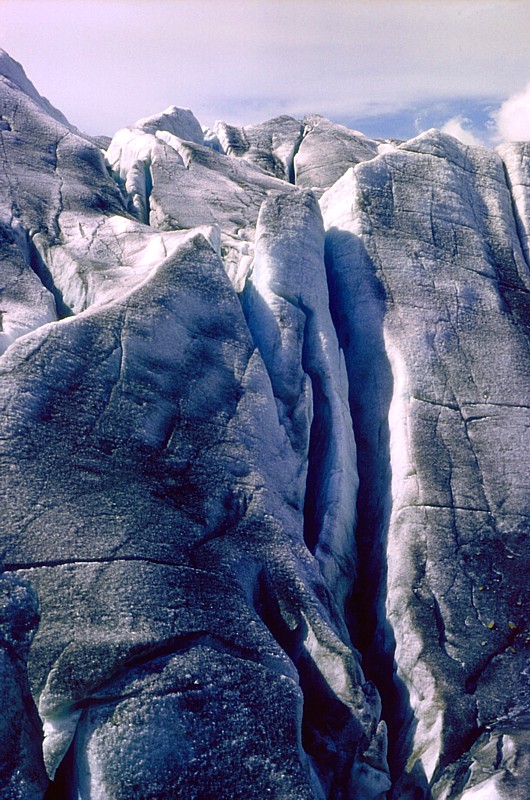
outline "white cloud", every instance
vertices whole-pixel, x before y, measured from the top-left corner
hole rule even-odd
[[[460,115],[457,115],[448,120],[441,128],[442,131],[453,136],[466,145],[477,146],[481,146],[485,144],[481,139],[476,136],[472,129],[472,124],[470,120]]]
[[[494,116],[496,123],[499,138],[505,141],[526,141],[530,140],[530,84],[529,82],[523,91],[514,93],[502,104],[499,110]]]

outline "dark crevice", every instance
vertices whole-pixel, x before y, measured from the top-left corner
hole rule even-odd
[[[149,226],[151,209],[150,199],[153,188],[152,164],[149,158],[146,160],[139,160],[134,163],[125,178],[120,175],[119,170],[112,167],[106,160],[104,161],[106,172],[118,190],[120,199],[123,204],[125,215],[141,222]],[[132,172],[141,185],[134,188],[134,181],[131,191],[126,187],[131,176]]]
[[[284,159],[279,158],[274,149],[274,145],[265,131],[261,134],[250,128],[250,137],[245,127],[236,127],[223,122],[212,143],[208,142],[208,146],[228,156],[245,159],[246,158],[269,174],[295,186],[296,182],[294,159],[306,134],[306,129],[301,124],[298,137],[294,140],[291,153]]]
[[[294,145],[293,150],[288,162],[288,174],[287,179],[290,184],[296,185],[296,181],[295,158],[299,151],[301,145],[306,135],[307,131],[305,126],[303,126],[299,136]]]
[[[311,375],[312,383],[314,414],[310,434],[310,440],[308,454],[308,467],[304,507],[304,536],[307,547],[314,555],[318,542],[325,511],[325,493],[322,485],[326,479],[325,465],[330,444],[329,431],[331,421],[328,405],[325,400],[319,376]]]
[[[304,700],[301,732],[303,748],[327,798],[331,800],[347,800],[351,796],[348,786],[353,765],[356,758],[367,749],[369,742],[365,732],[348,707],[337,697],[324,678],[321,671],[304,646],[309,631],[302,620],[293,631],[284,621],[279,603],[270,577],[264,570],[260,575],[255,601],[256,611],[284,652],[289,656],[297,671]]]
[[[205,570],[191,566],[145,556],[113,556],[104,557],[80,558],[49,560],[44,560],[25,563],[19,562],[14,562],[3,564],[3,570],[7,572],[13,572],[23,570],[46,568],[92,564],[139,563],[146,563],[170,567],[176,569],[182,569],[191,570],[195,572],[205,572]]]
[[[494,765],[494,769],[495,771],[499,770],[503,761],[504,756],[503,755],[503,746],[504,736],[501,732],[497,739],[496,746],[496,757]]]
[[[107,175],[114,184],[118,190],[120,199],[123,205],[124,213],[129,214],[135,219],[138,219],[138,213],[136,209],[132,207],[131,198],[125,187],[125,182],[120,175],[118,171],[114,169],[108,162],[105,155],[104,160],[104,164]]]
[[[435,596],[432,595],[434,615],[435,622],[438,634],[438,642],[441,648],[445,652],[446,650],[446,644],[447,642],[445,626],[443,618],[439,604]]]
[[[29,234],[26,239],[29,265],[41,282],[44,287],[53,295],[55,301],[56,311],[58,319],[63,319],[74,315],[72,309],[65,303],[62,292],[56,285],[49,269],[45,263],[33,240]]]
[[[361,314],[373,322],[371,331],[368,326],[361,332],[362,321],[355,318],[355,308],[352,302],[355,292],[344,279],[345,274],[335,269],[333,240],[328,239],[326,258],[331,313],[340,346],[344,353],[349,381],[350,409],[357,450],[357,466],[359,481],[357,500],[358,521],[355,535],[359,556],[359,575],[351,597],[349,623],[354,642],[363,653],[367,654],[381,621],[386,575],[386,540],[390,509],[390,465],[388,411],[392,395],[392,375],[385,348],[382,330],[383,318],[384,290],[375,275],[375,269],[365,254],[355,251],[356,259],[362,260],[366,283],[372,284],[372,309],[367,311],[365,302]],[[360,251],[360,242],[354,242],[352,234],[336,232],[334,239],[337,249],[350,247]],[[374,397],[374,387],[379,387]]]
[[[151,204],[150,200],[153,188],[153,182],[151,166],[150,162],[144,162],[145,184],[145,224],[150,225]]]
[[[67,752],[61,762],[56,772],[53,780],[50,784],[43,800],[78,800],[78,794],[75,785],[75,736]]]
[[[517,636],[521,632],[516,628],[514,628],[507,637],[502,647],[489,654],[475,671],[468,676],[465,682],[465,691],[469,694],[474,694],[476,690],[481,677],[484,672],[494,659],[504,653],[508,648],[512,647]]]
[[[455,769],[451,779],[451,788],[447,800],[454,800],[461,797],[461,793],[463,792],[471,774],[471,769],[472,759],[470,755],[466,755],[458,764]]]
[[[257,612],[275,639],[297,669],[304,700],[302,722],[302,745],[318,778],[326,797],[337,800],[351,796],[348,786],[353,765],[369,745],[368,737],[353,713],[335,694],[328,684],[319,666],[306,650],[305,644],[308,634],[307,625],[302,619],[294,630],[285,623],[272,581],[264,571],[258,582],[259,588],[254,602]],[[304,537],[309,550],[314,553],[321,547],[333,559],[332,542],[322,542],[321,537],[330,500],[328,481],[333,468],[334,452],[332,409],[324,376],[315,357],[315,350],[319,345],[314,311],[303,303],[301,299],[282,296],[285,301],[295,306],[305,316],[301,361],[302,370],[311,380],[313,399],[313,415],[309,439],[308,467],[304,505]],[[247,284],[242,297],[242,307],[250,329],[268,367],[270,360],[268,331],[275,332],[279,322],[251,284]],[[332,617],[337,614],[337,607],[332,597],[333,589],[323,581],[319,598]],[[294,429],[289,431],[295,450],[298,442]],[[340,553],[338,561],[347,562],[352,554]],[[273,370],[272,382],[274,394],[281,397],[281,388],[275,387]],[[352,536],[351,549],[355,553],[355,543]],[[286,417],[291,420],[288,404]],[[344,581],[351,580],[346,574]]]
[[[304,537],[309,550],[314,554],[322,528],[327,498],[326,485],[332,438],[330,434],[332,422],[329,401],[324,392],[322,384],[322,376],[310,366],[310,350],[314,343],[314,339],[311,335],[311,327],[313,320],[313,312],[300,304],[306,318],[303,337],[302,368],[311,380],[313,399],[313,417],[311,425],[308,455],[308,467],[304,505]]]
[[[249,143],[245,135],[244,129],[224,123],[222,125],[222,131],[224,134],[224,140],[222,144],[225,154],[229,156],[242,157],[249,150]]]
[[[471,750],[486,730],[486,726],[475,724],[460,740],[458,748],[443,754],[433,774],[431,781],[431,785],[435,786],[449,766],[462,762],[464,766],[461,774],[462,778],[467,768],[472,762]],[[451,793],[450,797],[459,797],[458,793],[455,794],[454,789]]]
[[[382,701],[382,717],[387,724],[389,749],[388,760],[394,786],[399,798],[416,724],[407,689],[397,675],[394,635],[386,615],[387,569],[387,540],[391,506],[390,436],[388,416],[393,390],[393,378],[383,336],[383,327],[386,304],[386,290],[360,239],[349,232],[331,229],[326,236],[326,261],[331,315],[341,348],[344,353],[349,383],[351,415],[357,450],[357,466],[359,481],[357,500],[357,525],[354,533],[358,564],[358,572],[346,607],[346,621],[354,647],[361,653],[364,674],[376,686]],[[425,776],[420,765],[414,775],[406,776],[410,791],[423,799],[430,796]],[[363,300],[358,309],[354,298],[360,294]],[[348,260],[348,270],[340,263],[343,258]]]

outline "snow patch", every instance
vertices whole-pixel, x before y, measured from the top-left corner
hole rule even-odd
[[[40,711],[43,722],[43,732],[44,736],[43,745],[43,757],[47,773],[51,780],[54,779],[56,771],[67,752],[73,740],[80,717],[82,713],[82,709],[69,712],[54,716],[54,715],[47,716]]]
[[[384,155],[390,153],[397,152],[397,146],[388,142],[383,142],[377,145],[377,155]]]
[[[418,494],[418,489],[409,429],[411,389],[404,358],[385,327],[383,332],[386,354],[390,364],[393,380],[393,393],[388,414],[388,419],[390,434],[391,481],[394,515],[405,505],[414,501]],[[395,505],[398,500],[400,505]]]

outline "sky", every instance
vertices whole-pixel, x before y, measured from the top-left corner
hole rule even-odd
[[[80,129],[88,133],[112,135],[118,129],[173,105],[191,108],[203,126],[210,126],[219,118],[233,124],[252,124],[286,113],[301,119],[306,113],[318,113],[376,138],[407,138],[431,127],[440,127],[467,142],[490,145],[502,140],[530,139],[530,0],[0,0],[0,47],[21,63],[33,84]]]

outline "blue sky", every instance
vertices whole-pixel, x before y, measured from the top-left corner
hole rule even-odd
[[[204,126],[221,119],[237,124],[257,122],[285,113],[301,118],[305,113],[319,113],[373,136],[407,138],[434,125],[490,144],[499,134],[499,126],[508,139],[514,126],[523,139],[527,129],[519,123],[527,113],[530,139],[530,0],[223,0],[10,0],[0,0],[0,46],[22,64],[34,85],[78,127],[90,133],[112,134],[119,128],[173,104],[191,108]]]

